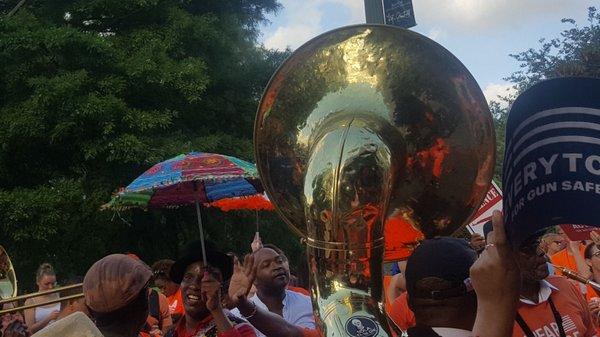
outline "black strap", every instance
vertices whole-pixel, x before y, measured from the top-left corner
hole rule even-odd
[[[563,322],[562,317],[556,308],[551,298],[549,296],[548,302],[551,308],[554,318],[559,330],[560,337],[567,337],[563,326]],[[521,313],[517,312],[516,319],[517,322],[527,337],[535,337],[535,336],[520,314]]]
[[[516,319],[516,320],[518,324],[524,332],[525,336],[530,337],[535,337],[532,332],[531,330],[522,317],[519,312],[517,312]]]
[[[556,322],[558,326],[559,332],[561,337],[566,337],[566,334],[564,329],[562,317],[556,308],[551,298],[549,296],[548,300],[548,304],[549,303],[554,316]]]
[[[160,309],[159,296],[158,292],[156,290],[152,289],[152,290],[149,297],[149,312],[150,316],[154,317],[158,322],[158,326],[161,331],[162,329],[162,321],[160,313]]]

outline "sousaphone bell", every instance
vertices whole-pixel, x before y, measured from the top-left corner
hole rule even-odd
[[[280,215],[295,232],[306,238],[308,259],[311,273],[311,294],[319,327],[325,336],[350,336],[355,337],[392,336],[383,310],[382,269],[386,239],[384,233],[392,233],[395,239],[388,244],[408,251],[423,238],[451,234],[464,225],[481,203],[490,185],[495,158],[495,138],[491,114],[481,90],[472,76],[459,60],[437,43],[419,34],[392,26],[360,25],[337,29],[316,37],[296,50],[273,75],[264,93],[257,114],[254,133],[255,156],[263,186]]]

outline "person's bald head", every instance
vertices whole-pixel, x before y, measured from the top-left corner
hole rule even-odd
[[[257,271],[256,275],[255,284],[258,290],[262,289],[264,290],[269,289],[281,291],[285,289],[289,282],[290,278],[289,263],[286,257],[280,249],[275,246],[270,245],[266,245],[253,253],[254,259],[254,263]]]

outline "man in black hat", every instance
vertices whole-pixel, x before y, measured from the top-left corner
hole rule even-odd
[[[210,242],[206,242],[206,251],[207,265],[203,263],[201,241],[194,241],[186,246],[180,257],[171,268],[170,276],[173,281],[181,285],[185,314],[176,326],[167,332],[166,337],[194,337],[198,336],[215,337],[257,337],[252,326],[229,314],[222,308],[221,293],[221,284],[232,276],[233,268],[233,261],[225,254],[217,251]]]
[[[465,240],[445,237],[427,240],[423,241],[415,250],[408,260],[406,270],[406,281],[409,307],[414,312],[417,326],[408,330],[409,336],[470,336],[475,320],[477,309],[477,297],[470,284],[469,273],[471,267],[477,258],[477,254]]]

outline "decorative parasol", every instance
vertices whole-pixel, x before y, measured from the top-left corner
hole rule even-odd
[[[109,202],[101,207],[121,210],[135,207],[142,208],[163,208],[176,207],[195,204],[204,260],[206,262],[204,239],[200,209],[200,204],[208,204],[222,199],[256,195],[263,191],[254,164],[234,157],[219,154],[195,152],[184,155],[180,155],[157,164],[149,169],[126,187],[118,191]]]

